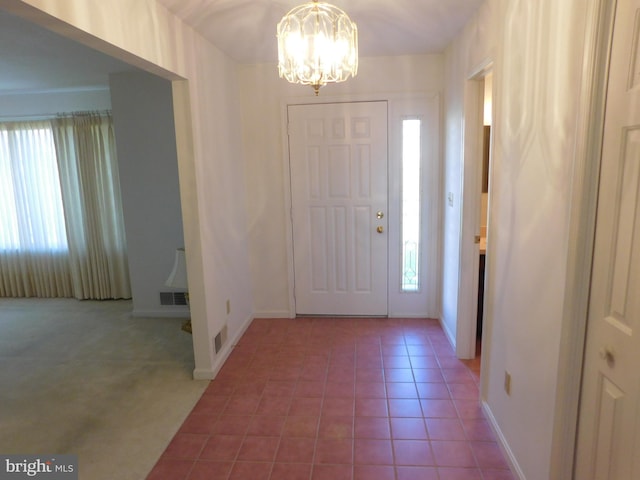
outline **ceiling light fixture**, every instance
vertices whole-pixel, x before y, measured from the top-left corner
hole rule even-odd
[[[292,83],[311,85],[317,97],[320,87],[328,83],[342,82],[357,74],[358,59],[357,27],[344,11],[330,4],[314,0],[291,10],[282,18],[277,27],[278,51],[278,68],[280,77]]]

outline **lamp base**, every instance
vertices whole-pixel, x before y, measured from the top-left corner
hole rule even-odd
[[[192,326],[191,321],[190,319],[183,323],[183,324],[181,328],[184,331],[190,334],[192,334]]]
[[[189,319],[182,325],[181,329],[186,332],[190,334],[192,334],[192,326],[191,319]],[[190,307],[189,295],[189,291],[185,292],[185,296],[186,304]]]

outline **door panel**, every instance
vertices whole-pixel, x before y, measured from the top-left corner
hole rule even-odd
[[[576,479],[640,479],[639,462],[635,461],[639,451],[640,378],[637,373],[640,362],[640,343],[637,324],[640,318],[640,90],[637,64],[640,24],[640,0],[619,0],[616,13],[607,98],[593,268],[577,449]]]
[[[387,230],[386,218],[377,219],[377,212],[387,213],[387,102],[364,102],[341,104],[293,105],[288,107],[290,167],[291,182],[296,314],[370,315],[387,315]]]

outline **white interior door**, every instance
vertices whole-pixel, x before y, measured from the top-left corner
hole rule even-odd
[[[640,479],[640,343],[640,49],[640,0],[618,0],[614,28],[605,122],[592,281],[577,446],[576,479],[627,480]]]
[[[290,166],[296,313],[318,315],[387,315],[388,244],[387,227],[388,192],[387,177],[387,102],[363,102],[288,106]]]

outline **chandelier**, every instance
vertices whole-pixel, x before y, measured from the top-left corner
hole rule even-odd
[[[357,74],[358,62],[357,28],[344,11],[330,4],[313,0],[313,1],[294,8],[282,18],[277,27],[279,76],[290,82],[312,86],[317,97],[320,87],[328,83],[344,81]]]

